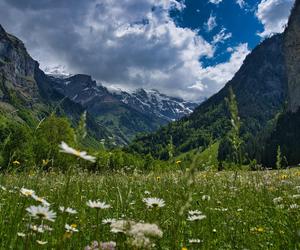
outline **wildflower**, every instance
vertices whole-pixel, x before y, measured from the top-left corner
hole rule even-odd
[[[35,192],[35,191],[30,189],[22,188],[21,187],[20,191],[22,195],[27,196],[25,197],[31,196],[36,193]]]
[[[206,218],[206,215],[189,215],[187,220],[190,221],[198,221],[202,220]]]
[[[87,207],[88,206],[92,208],[101,209],[107,209],[111,207],[110,205],[105,203],[106,202],[100,202],[98,199],[97,201],[93,201],[89,200],[87,203]]]
[[[45,241],[36,240],[36,242],[40,245],[44,245],[48,243],[49,242]]]
[[[142,234],[146,236],[157,237],[161,238],[163,235],[163,233],[156,224],[142,223],[137,223],[133,225],[132,224],[130,231],[129,229],[129,234],[134,236]]]
[[[37,201],[42,203],[43,205],[44,206],[49,207],[50,205],[49,201],[48,203],[44,198],[39,197],[33,193],[31,196],[33,199]]]
[[[81,152],[77,150],[72,148],[65,143],[66,142],[61,142],[60,147],[61,148],[60,152],[74,155],[85,160],[89,161],[94,162],[96,161],[96,157],[88,155],[87,156],[87,152],[83,151]]]
[[[47,207],[39,205],[40,206],[31,206],[26,209],[26,210],[32,217],[37,218],[48,220],[53,222],[54,221],[56,217],[56,213],[50,210],[49,211],[49,207]]]
[[[198,244],[202,242],[202,240],[198,239],[189,239],[189,243],[192,244]]]
[[[187,212],[189,213],[188,214],[192,216],[195,215],[200,215],[203,213],[201,211],[197,210],[191,210]]]
[[[48,165],[49,161],[47,158],[47,160],[43,159],[42,162],[43,167],[44,166]]]
[[[263,233],[265,231],[263,227],[259,226],[261,227],[254,227],[249,230],[253,232]]]
[[[17,236],[22,237],[26,237],[26,234],[18,232],[17,235]]]
[[[60,206],[59,209],[61,212],[65,212],[71,214],[77,214],[77,211],[76,210],[69,207],[66,208],[62,206]]]
[[[181,250],[189,250],[185,247],[182,247]]]
[[[202,198],[203,201],[208,201],[212,198],[208,195],[203,195]]]
[[[289,175],[283,174],[279,176],[279,179],[281,180],[285,180],[289,177],[287,176]]]
[[[97,241],[93,241],[91,245],[92,246],[87,246],[83,249],[86,250],[99,250],[99,243]]]
[[[179,164],[183,161],[179,160],[178,160],[174,163]]]
[[[20,165],[20,162],[17,160],[16,160],[12,162],[14,165]]]
[[[283,200],[283,198],[281,197],[276,197],[278,198],[274,198],[273,201],[274,204],[278,204],[282,202]]]
[[[156,179],[158,181],[160,181],[161,177],[159,176],[157,176]]]
[[[102,224],[106,225],[109,224],[116,222],[116,219],[107,218],[109,219],[104,219],[102,220]]]
[[[44,233],[45,231],[43,226],[41,225],[37,226],[39,225],[29,225],[29,228],[33,231],[39,233]]]
[[[108,242],[102,242],[98,243],[97,241],[93,241],[91,245],[92,246],[87,246],[83,249],[86,250],[100,250],[98,249],[105,250],[115,250],[116,248],[116,242],[112,241]]]
[[[123,233],[127,232],[128,228],[130,228],[130,227],[133,222],[124,220],[118,220],[116,221],[111,223],[110,228],[111,228],[111,232],[114,233]]]
[[[149,190],[148,192],[147,189],[144,193],[144,194],[149,195],[151,194]]]
[[[145,203],[148,208],[158,208],[156,207],[160,208],[165,206],[165,201],[162,199],[154,197],[155,198],[144,198],[143,201]]]
[[[75,224],[70,224],[72,225],[66,224],[65,225],[66,232],[72,233],[80,231],[77,229],[77,225]]]
[[[291,204],[290,207],[290,209],[298,209],[299,207],[299,205],[295,204]]]
[[[108,242],[101,242],[100,245],[100,249],[103,250],[115,250],[116,248],[116,242],[112,241]]]

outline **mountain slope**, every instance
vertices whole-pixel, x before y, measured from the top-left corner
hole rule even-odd
[[[276,35],[271,38],[267,39],[255,48],[250,55],[248,55],[239,71],[235,75],[232,80],[228,82],[222,90],[203,103],[189,116],[177,122],[172,123],[161,129],[156,133],[137,138],[130,148],[131,150],[143,153],[150,153],[156,157],[163,158],[167,158],[168,152],[168,145],[171,139],[175,147],[175,153],[185,152],[198,147],[205,147],[216,139],[223,137],[231,127],[227,108],[224,100],[228,93],[228,89],[232,87],[238,102],[239,113],[242,121],[242,132],[245,138],[254,136],[265,128],[268,124],[283,107],[287,92],[287,78],[284,60],[283,45],[283,35]]]
[[[264,164],[271,166],[275,164],[276,155],[278,146],[280,146],[283,157],[284,155],[285,162],[290,165],[295,165],[299,164],[300,160],[300,106],[300,0],[296,0],[295,5],[290,16],[287,28],[284,33],[284,54],[287,67],[288,89],[288,101],[287,110],[280,115],[275,129],[267,141],[266,149],[264,155]]]
[[[185,115],[189,114],[198,105],[194,103],[186,102],[182,99],[169,97],[153,90],[147,91],[140,89],[131,94],[123,91],[116,93],[111,92],[106,88],[96,83],[90,76],[78,74],[70,77],[58,77],[52,76],[51,79],[54,87],[59,93],[77,103],[86,109],[94,116],[97,121],[103,125],[119,138],[119,143],[123,144],[127,144],[137,133],[155,131],[162,125],[166,124],[172,120],[178,119]]]
[[[39,64],[31,58],[22,42],[17,38],[5,32],[0,24],[0,110],[3,115],[8,116],[20,122],[26,123],[31,126],[36,126],[41,119],[53,112],[68,116],[72,123],[75,125],[84,111],[83,107],[62,95],[53,88],[53,82],[51,78],[46,75],[39,68]],[[87,126],[89,134],[98,139],[110,137],[112,135],[102,126],[95,121],[93,117],[87,114]]]

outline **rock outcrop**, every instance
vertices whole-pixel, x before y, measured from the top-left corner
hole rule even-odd
[[[288,78],[288,109],[293,113],[297,112],[300,106],[300,0],[296,0],[296,2],[291,14],[286,30],[284,34],[284,45],[286,66]]]

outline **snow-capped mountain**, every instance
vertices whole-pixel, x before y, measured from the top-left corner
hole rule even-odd
[[[180,98],[172,97],[166,95],[161,93],[157,90],[154,89],[150,90],[138,89],[132,93],[129,93],[124,91],[116,95],[120,98],[120,100],[124,103],[144,113],[152,114],[167,120],[168,121],[172,121],[180,119],[180,118],[193,112],[193,111],[198,105],[198,104],[186,101]]]
[[[129,142],[137,133],[153,131],[173,120],[177,120],[184,116],[190,114],[196,108],[197,104],[185,101],[183,99],[171,97],[163,94],[156,90],[149,90],[139,89],[131,93],[124,91],[110,91],[105,87],[99,84],[89,76],[80,74],[67,77],[56,76],[51,74],[52,81],[56,90],[73,101],[79,104],[95,117],[97,121],[104,125],[106,128],[110,129],[113,134],[117,134],[125,143]]]

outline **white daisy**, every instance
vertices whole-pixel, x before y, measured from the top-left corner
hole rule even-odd
[[[61,212],[65,212],[71,214],[77,214],[77,211],[76,210],[69,207],[66,208],[62,206],[59,207],[59,208]]]
[[[273,199],[273,203],[275,204],[278,204],[282,202],[283,200],[283,198],[281,197],[277,197]]]
[[[102,202],[98,200],[97,201],[93,201],[89,200],[87,203],[87,207],[88,206],[92,208],[101,209],[107,209],[111,207],[110,205],[105,203],[106,202]]]
[[[22,237],[26,237],[26,234],[18,232],[17,235],[17,236]]]
[[[43,204],[43,206],[49,207],[50,205],[50,203],[45,200],[45,199],[40,197],[36,195],[35,194],[34,192],[31,196],[33,199]]]
[[[65,223],[65,228],[67,232],[72,233],[80,231],[77,229],[77,225],[75,224],[70,224],[72,225],[66,224]]]
[[[143,201],[146,205],[148,208],[152,208],[163,207],[165,206],[165,201],[162,199],[154,197],[155,198],[144,198]]]
[[[188,216],[187,220],[190,221],[199,221],[204,219],[207,217],[204,215],[192,215]]]
[[[89,161],[94,162],[96,161],[96,157],[88,155],[87,152],[83,151],[82,152],[75,149],[69,146],[64,142],[60,142],[62,143],[58,146],[61,148],[60,152],[74,155],[85,160]]]
[[[196,215],[200,215],[203,213],[201,211],[197,210],[191,210],[189,212],[188,210],[188,214],[191,216]]]
[[[25,197],[31,196],[36,193],[35,192],[35,191],[30,189],[22,188],[21,187],[20,191],[22,195],[27,196]]]
[[[208,201],[212,198],[208,195],[203,195],[202,198],[203,201]]]
[[[36,240],[36,242],[40,245],[44,245],[48,243],[49,242],[45,241]]]
[[[48,220],[53,222],[54,221],[56,217],[56,213],[49,209],[49,207],[38,205],[40,206],[31,206],[26,209],[26,210],[32,217],[37,218]]]

